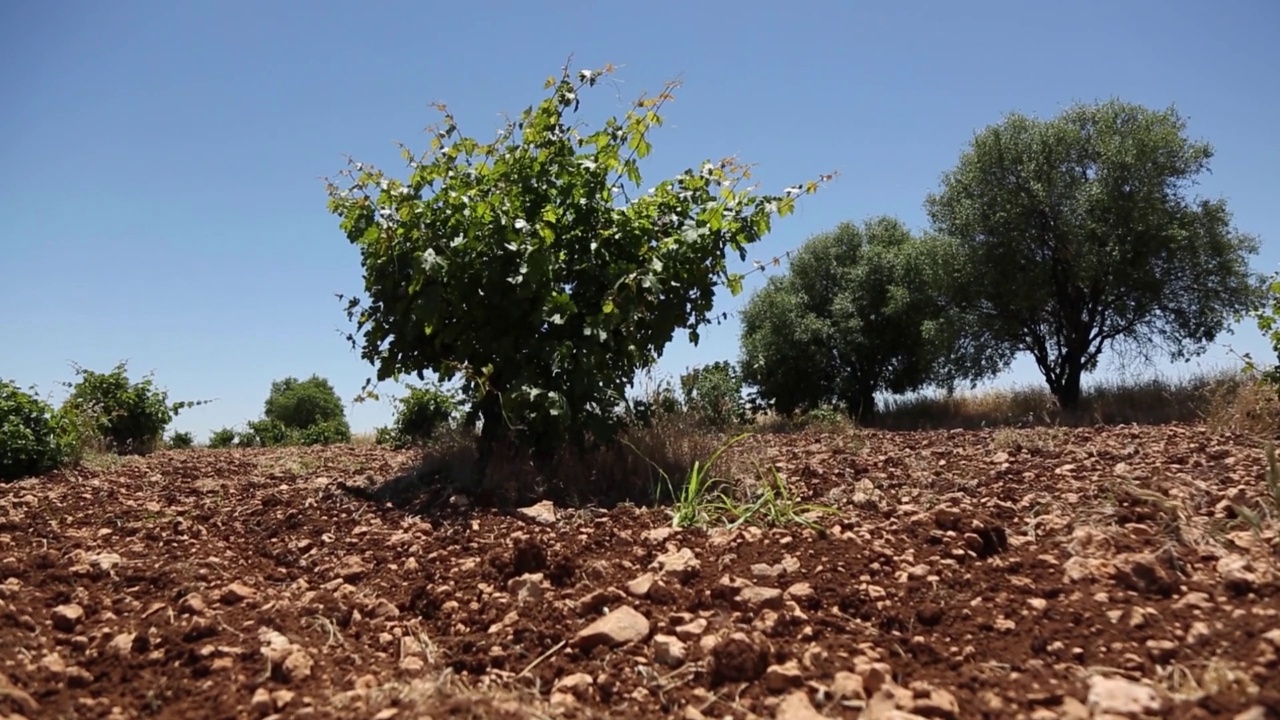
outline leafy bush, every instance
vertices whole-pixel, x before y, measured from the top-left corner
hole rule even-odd
[[[291,444],[304,445],[327,445],[347,443],[351,441],[352,435],[348,422],[344,419],[326,421],[314,424],[306,428],[291,431]]]
[[[305,380],[300,380],[292,376],[273,382],[267,399],[264,404],[263,418],[280,423],[286,429],[303,430],[319,424],[345,420],[344,404],[331,384],[327,379],[314,374]]]
[[[0,480],[9,480],[44,474],[57,468],[66,460],[70,451],[59,414],[48,404],[31,392],[22,391],[14,382],[0,380]]]
[[[694,368],[681,377],[681,386],[684,397],[684,408],[715,429],[721,429],[745,423],[748,418],[746,403],[743,396],[743,380],[735,365],[726,361],[718,361],[706,366]]]
[[[86,433],[82,440],[99,444],[103,450],[123,455],[148,453],[161,446],[164,431],[175,416],[183,409],[204,404],[210,401],[185,401],[169,403],[167,391],[156,388],[150,373],[136,383],[129,380],[125,362],[121,362],[106,374],[72,365],[80,381],[63,384],[72,390],[61,410]]]
[[[314,374],[305,380],[290,376],[273,382],[264,409],[263,417],[248,422],[246,431],[235,436],[234,444],[241,447],[274,447],[278,446],[331,444],[349,442],[351,434],[343,402],[327,379]]]
[[[396,414],[392,426],[388,429],[387,444],[397,447],[403,447],[430,439],[440,430],[451,425],[457,418],[459,411],[459,399],[453,394],[437,387],[425,386],[409,386],[407,395],[396,399]]]
[[[237,439],[237,445],[244,447],[273,447],[294,444],[295,432],[277,419],[263,418],[247,422],[247,430],[239,435]]]
[[[704,162],[647,189],[638,165],[651,151],[650,131],[662,124],[661,107],[672,98],[672,83],[656,97],[639,99],[623,118],[609,118],[601,129],[586,135],[566,113],[576,112],[582,97],[611,67],[548,78],[549,96],[504,126],[492,144],[461,135],[454,117],[442,104],[443,125],[434,130],[429,152],[418,157],[403,147],[410,177],[400,181],[355,160],[341,174],[351,182],[346,188],[329,182],[329,205],[350,242],[359,248],[368,303],[352,297],[346,311],[358,327],[348,339],[376,369],[378,380],[430,372],[442,383],[459,377],[482,425],[480,461],[508,437],[547,461],[568,441],[605,440],[616,435],[622,418],[615,410],[638,371],[651,366],[677,330],[685,330],[695,343],[721,285],[740,293],[741,275],[728,271],[726,255],[731,250],[745,260],[747,247],[768,234],[774,217],[792,213],[798,196],[817,191],[818,181],[787,189],[783,194],[756,196],[737,187],[749,168],[731,159]]]
[[[194,447],[195,441],[194,436],[191,432],[185,431],[175,431],[169,438],[166,445],[171,449],[190,449]]]
[[[212,433],[208,444],[210,448],[221,449],[232,447],[235,443],[237,436],[236,431],[231,428],[224,427],[215,431]]]

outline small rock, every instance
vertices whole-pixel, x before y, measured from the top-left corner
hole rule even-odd
[[[296,695],[294,691],[287,689],[279,689],[271,693],[271,697],[273,701],[275,711],[278,712],[286,708]]]
[[[774,581],[780,576],[782,571],[780,567],[771,565],[764,563],[756,563],[750,566],[751,576],[758,581],[770,582]]]
[[[1196,621],[1190,624],[1185,637],[1186,644],[1193,646],[1199,645],[1213,635],[1210,627],[1205,621]]]
[[[830,690],[837,700],[848,700],[865,701],[867,697],[862,677],[849,671],[837,671],[835,675]]]
[[[108,644],[107,649],[108,653],[123,657],[131,654],[136,634],[131,632],[127,632],[116,635]]]
[[[594,680],[591,675],[581,672],[577,672],[565,676],[556,681],[553,687],[553,691],[566,692],[581,700],[586,700],[594,685]]]
[[[648,595],[651,588],[657,579],[655,573],[645,573],[630,581],[626,587],[628,593],[638,598],[642,598]]]
[[[74,689],[82,689],[87,687],[94,682],[94,676],[84,668],[79,666],[71,666],[67,668],[66,677],[67,686]]]
[[[1174,607],[1180,609],[1186,608],[1205,609],[1203,610],[1213,609],[1215,605],[1210,595],[1204,592],[1198,591],[1189,591],[1174,603]]]
[[[296,650],[285,659],[281,666],[282,675],[285,682],[292,682],[306,679],[311,676],[314,662],[307,652],[301,650]]]
[[[541,600],[543,596],[543,583],[546,577],[541,573],[528,573],[511,579],[507,584],[507,591],[516,596],[518,601],[522,603]]]
[[[270,695],[270,691],[265,687],[259,687],[254,692],[250,701],[250,710],[257,718],[264,718],[273,712],[273,702]]]
[[[580,599],[575,606],[578,613],[582,616],[592,615],[599,612],[607,606],[620,603],[626,600],[626,595],[614,587],[597,590]]]
[[[51,653],[44,656],[39,663],[40,667],[51,674],[61,677],[66,675],[67,671],[67,667],[65,661],[56,653]]]
[[[237,581],[230,584],[224,587],[220,596],[220,602],[227,605],[232,605],[237,604],[243,601],[250,600],[257,596],[257,591],[250,587]]]
[[[543,501],[534,505],[518,509],[516,512],[528,519],[538,523],[547,525],[554,524],[558,518],[554,504],[550,501]]]
[[[817,596],[810,583],[802,581],[793,584],[784,591],[784,598],[799,603],[813,599]]]
[[[384,598],[379,598],[369,612],[372,618],[391,619],[398,617],[400,613],[399,609],[392,603]]]
[[[292,643],[287,637],[277,631],[271,630],[266,630],[261,633],[260,638],[263,643],[261,652],[273,666],[282,664],[293,651]]]
[[[708,626],[708,621],[703,618],[698,618],[673,629],[677,637],[685,641],[693,641],[704,634]]]
[[[674,528],[669,526],[662,526],[664,527],[653,528],[645,531],[641,536],[647,541],[654,544],[664,542],[678,531]]]
[[[1243,595],[1255,591],[1259,584],[1259,578],[1248,558],[1241,555],[1229,555],[1218,560],[1216,568],[1223,581],[1224,587],[1234,595]]]
[[[662,634],[658,634],[653,637],[654,653],[654,662],[675,668],[683,665],[687,657],[688,648],[685,642],[674,636]]]
[[[774,716],[776,720],[825,720],[823,715],[814,708],[806,692],[802,690],[798,690],[789,694],[778,703]]]
[[[622,606],[605,615],[577,633],[571,642],[574,647],[585,649],[601,645],[615,647],[642,640],[649,635],[650,624],[648,619],[630,606]]]
[[[335,572],[336,576],[345,582],[353,584],[364,578],[370,570],[361,557],[354,555],[349,555],[343,558],[339,562]]]
[[[780,610],[783,606],[783,592],[776,588],[762,587],[753,585],[740,590],[735,600],[738,609],[759,612],[766,609],[773,610]]]
[[[783,664],[769,666],[766,670],[764,677],[765,688],[772,692],[780,692],[801,686],[803,682],[803,674],[798,664],[794,659]]]
[[[407,673],[417,673],[422,671],[425,667],[425,663],[423,659],[415,655],[402,657],[398,664],[399,669]]]
[[[52,612],[52,623],[54,628],[63,632],[73,632],[83,620],[85,616],[85,612],[81,606],[77,604],[67,604],[55,607]]]
[[[390,720],[399,714],[399,708],[389,707],[381,710],[372,717],[372,720]]]
[[[201,595],[197,593],[190,593],[182,598],[178,604],[178,612],[182,614],[199,615],[205,613],[208,609],[205,601]]]
[[[1170,597],[1176,589],[1176,583],[1170,572],[1156,556],[1148,553],[1125,553],[1115,557],[1112,561],[1114,568],[1114,579],[1122,586],[1133,591],[1159,597]]]
[[[674,552],[660,555],[650,564],[650,569],[655,569],[660,574],[681,583],[687,582],[696,577],[700,570],[700,562],[689,548],[681,548]]]
[[[1158,640],[1154,639],[1146,641],[1146,645],[1149,654],[1153,661],[1160,664],[1166,664],[1176,656],[1178,646],[1175,642],[1168,640]]]
[[[1095,717],[1108,714],[1125,717],[1148,715],[1158,716],[1162,713],[1163,705],[1157,692],[1151,687],[1128,679],[1094,675],[1088,679],[1088,692],[1086,704]]]
[[[1266,707],[1262,705],[1254,705],[1249,708],[1235,715],[1232,720],[1268,720],[1268,712]]]
[[[951,692],[922,682],[913,682],[909,687],[913,697],[910,704],[910,712],[920,716],[945,720],[954,720],[960,716],[958,701]]]

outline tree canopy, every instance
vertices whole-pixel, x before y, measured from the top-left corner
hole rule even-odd
[[[673,82],[655,97],[641,97],[622,118],[610,117],[601,128],[589,133],[566,117],[611,68],[574,74],[567,69],[547,81],[548,96],[502,127],[493,143],[462,135],[453,115],[441,104],[443,123],[434,129],[428,152],[418,156],[403,148],[410,174],[402,181],[354,160],[344,172],[348,186],[329,185],[330,204],[349,240],[360,249],[367,302],[352,298],[347,311],[358,327],[350,339],[376,368],[378,380],[433,372],[440,383],[458,378],[482,421],[482,447],[509,436],[550,453],[567,436],[604,438],[616,431],[616,409],[637,372],[651,366],[677,330],[685,330],[695,343],[721,284],[738,293],[742,279],[726,267],[728,251],[746,259],[746,248],[769,233],[773,218],[791,213],[797,197],[815,191],[824,178],[760,196],[739,187],[749,169],[733,159],[706,161],[645,189],[638,164],[651,152],[651,132],[662,124],[661,108],[672,98]]]
[[[1065,409],[1079,402],[1082,375],[1095,369],[1104,348],[1120,345],[1148,356],[1159,349],[1175,361],[1200,355],[1233,318],[1258,302],[1258,278],[1249,269],[1249,256],[1258,250],[1257,238],[1234,229],[1225,200],[1187,197],[1187,191],[1207,168],[1214,152],[1209,144],[1187,138],[1185,121],[1172,107],[1159,111],[1114,99],[1105,102],[1073,105],[1046,121],[1015,113],[979,133],[925,204],[935,230],[959,241],[966,259],[952,298],[974,328],[1012,354],[1030,352],[1053,394]]]
[[[783,413],[812,410],[827,404],[839,405],[852,417],[865,421],[873,416],[878,392],[904,393],[930,385],[952,386],[961,379],[977,379],[993,372],[1003,362],[969,337],[946,301],[951,272],[959,261],[955,243],[940,237],[914,235],[899,219],[883,216],[859,224],[847,222],[807,240],[794,256],[787,274],[771,278],[748,302],[742,313],[741,366],[744,378],[770,407]]]

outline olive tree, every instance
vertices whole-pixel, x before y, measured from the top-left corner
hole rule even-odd
[[[703,162],[645,189],[638,164],[651,152],[651,132],[663,122],[661,111],[676,85],[670,83],[655,97],[641,97],[622,118],[610,117],[599,129],[588,131],[568,117],[611,67],[574,73],[567,69],[546,81],[547,96],[504,125],[491,143],[462,134],[454,116],[441,104],[442,123],[431,130],[430,148],[420,156],[402,147],[409,174],[400,180],[366,164],[349,160],[342,185],[328,182],[329,207],[361,255],[366,299],[352,298],[346,309],[357,330],[348,338],[376,369],[377,380],[434,373],[438,383],[458,379],[481,423],[481,456],[498,441],[509,437],[547,458],[566,440],[606,439],[617,431],[617,407],[638,371],[653,365],[665,346],[683,329],[695,344],[721,284],[739,293],[742,277],[727,270],[727,252],[746,259],[746,249],[769,233],[773,218],[791,213],[798,196],[814,192],[830,175],[769,195],[740,187],[749,169],[732,159]]]
[[[1258,239],[1235,229],[1225,200],[1188,197],[1187,190],[1210,165],[1212,145],[1186,137],[1186,124],[1173,107],[1159,111],[1115,99],[1093,104],[1076,103],[1048,121],[1014,113],[978,133],[925,205],[935,230],[961,242],[967,260],[955,270],[964,277],[952,299],[975,326],[1013,354],[1030,352],[1060,406],[1069,409],[1079,404],[1082,375],[1095,369],[1103,350],[1116,344],[1147,357],[1159,349],[1175,361],[1200,355],[1233,318],[1258,303],[1259,279],[1249,268],[1249,256],[1258,250]]]
[[[947,301],[947,284],[959,259],[956,244],[941,237],[915,235],[898,219],[881,215],[859,225],[848,221],[807,240],[795,255],[786,274],[774,277],[749,300],[742,313],[741,364],[743,376],[767,405],[784,414],[836,405],[861,422],[874,417],[877,393],[904,393],[932,385],[951,387],[962,379],[975,380],[995,372],[1006,360],[968,332]]]

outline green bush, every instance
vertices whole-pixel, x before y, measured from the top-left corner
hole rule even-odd
[[[13,382],[0,380],[0,480],[10,480],[43,474],[58,468],[68,457],[69,449],[59,414],[47,403],[40,399],[32,392],[23,391]]]
[[[735,365],[726,361],[717,361],[709,365],[692,369],[681,377],[680,382],[684,397],[684,408],[715,429],[722,429],[745,423],[748,419],[746,403],[743,397],[743,380]]]
[[[166,445],[171,449],[188,449],[193,448],[195,443],[194,436],[191,432],[183,431],[175,431],[169,438]]]
[[[295,432],[279,420],[268,418],[262,418],[247,422],[247,430],[239,435],[237,439],[237,445],[244,447],[274,447],[294,444]]]
[[[460,408],[460,402],[454,394],[436,387],[426,386],[409,386],[406,396],[396,399],[396,415],[386,437],[387,444],[397,447],[403,447],[428,440],[442,429],[450,426],[456,421]]]
[[[237,435],[234,429],[225,427],[215,431],[212,433],[208,444],[210,448],[221,449],[232,447],[235,443]]]
[[[84,431],[83,441],[97,443],[103,450],[123,455],[149,453],[162,445],[163,433],[176,414],[185,408],[205,404],[209,401],[169,403],[167,391],[155,388],[151,373],[136,383],[129,380],[123,361],[106,374],[72,365],[80,381],[63,384],[72,390],[61,411]]]
[[[324,445],[341,444],[350,442],[352,436],[348,422],[344,419],[337,419],[314,424],[301,430],[292,431],[291,444],[304,445]]]
[[[769,234],[774,218],[791,214],[799,197],[815,192],[830,176],[792,186],[777,195],[756,195],[740,186],[750,168],[734,159],[695,160],[669,180],[643,182],[640,170],[675,84],[635,102],[623,117],[610,117],[594,131],[570,116],[611,68],[573,72],[568,68],[545,84],[548,94],[510,121],[492,143],[464,135],[447,108],[425,154],[402,149],[411,171],[401,180],[352,159],[341,184],[329,182],[329,204],[348,240],[360,250],[366,299],[351,298],[346,311],[357,327],[348,339],[376,369],[378,380],[431,373],[441,382],[459,380],[480,424],[480,465],[511,439],[545,466],[564,448],[616,437],[623,418],[615,410],[639,371],[651,367],[678,331],[697,343],[699,329],[709,322],[719,288],[740,293],[743,276],[728,269],[728,254],[745,259],[749,247]]]
[[[304,381],[292,376],[273,382],[264,409],[263,418],[247,422],[247,431],[236,436],[234,443],[241,447],[274,447],[278,446],[331,444],[349,442],[351,438],[351,431],[345,416],[344,404],[328,380],[316,374]]]
[[[300,380],[292,376],[273,382],[267,399],[264,404],[263,418],[280,423],[286,429],[303,430],[319,424],[345,420],[344,404],[331,384],[327,379],[314,374],[306,380]]]

